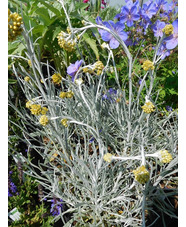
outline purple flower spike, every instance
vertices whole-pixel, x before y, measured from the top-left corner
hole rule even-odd
[[[79,61],[78,59],[75,63],[70,65],[67,69],[67,73],[72,77],[72,81],[74,82],[75,73],[77,72],[81,65],[83,61],[81,60]]]
[[[102,22],[99,17],[95,19],[97,20],[95,21],[99,24],[101,23],[111,30],[112,31],[118,34],[123,41],[127,40],[128,36],[126,32],[122,30],[126,27],[125,26],[123,23],[119,22],[116,23],[116,25],[113,21],[109,20],[108,22]],[[110,45],[111,49],[115,49],[118,48],[119,44],[119,43],[112,34],[105,30],[101,29],[99,29],[99,32],[101,36],[103,41],[109,42],[109,47]]]
[[[172,24],[174,28],[173,33],[172,35],[164,39],[166,42],[166,48],[170,50],[175,48],[178,44],[178,20],[179,19],[175,20]]]
[[[63,200],[61,199],[57,199],[55,198],[51,200],[52,204],[51,205],[50,213],[54,216],[55,216],[59,215],[61,210],[63,207],[63,202],[62,204]]]

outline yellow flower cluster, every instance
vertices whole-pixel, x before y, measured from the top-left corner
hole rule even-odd
[[[65,119],[62,119],[61,122],[62,125],[66,127],[68,127],[67,121],[69,120]]]
[[[32,66],[31,61],[29,58],[28,62],[27,62],[30,67]]]
[[[39,123],[44,126],[46,126],[47,125],[49,121],[47,116],[46,115],[42,115],[40,118]]]
[[[152,103],[152,102],[149,101],[145,103],[146,104],[142,106],[143,111],[148,114],[155,111],[155,107]]]
[[[96,74],[99,75],[101,74],[103,69],[104,69],[104,66],[102,62],[101,61],[97,61],[94,65],[94,66],[93,70],[96,71]]]
[[[23,79],[27,82],[29,82],[30,81],[30,77],[27,76]]]
[[[152,71],[154,69],[154,65],[153,62],[149,61],[151,60],[146,60],[145,62],[144,60],[143,66],[142,66],[145,71],[147,71],[151,69]]]
[[[105,161],[110,163],[113,156],[112,154],[108,153],[106,154],[105,154],[103,158]]]
[[[174,34],[173,33],[174,28],[172,24],[168,24],[170,25],[166,25],[162,30],[165,34],[167,36],[172,35],[170,34]]]
[[[93,74],[93,70],[88,68],[89,67],[85,67],[84,69],[83,67],[83,72],[86,73],[87,73],[87,72],[91,74],[92,72]]]
[[[30,110],[33,115],[40,115],[42,110],[41,105],[37,104],[33,104],[30,106]]]
[[[60,92],[60,93],[59,97],[63,99],[64,98],[72,98],[74,94],[72,91],[67,91],[69,92]]]
[[[52,79],[53,83],[58,84],[60,84],[62,80],[62,76],[58,73],[56,73],[52,75]]]
[[[135,170],[133,170],[133,172],[135,176],[135,181],[136,179],[139,183],[144,184],[149,180],[150,175],[148,171],[147,170],[144,165],[143,165],[139,167]]]
[[[159,157],[161,162],[164,163],[168,163],[173,159],[171,154],[166,150],[160,150],[159,153]]]
[[[44,115],[48,112],[48,108],[46,107],[42,107],[41,114]]]
[[[26,108],[30,109],[32,104],[32,102],[30,100],[26,102]]]
[[[22,19],[23,18],[16,13],[17,12],[11,13],[10,9],[8,9],[8,41],[12,41],[16,39],[17,36],[21,34],[22,31],[21,24],[23,24]]]
[[[68,38],[68,36],[66,39],[67,34],[62,31],[58,34],[58,35],[57,37],[59,46],[65,50],[69,52],[72,52],[75,48],[75,44],[76,44],[74,40]]]

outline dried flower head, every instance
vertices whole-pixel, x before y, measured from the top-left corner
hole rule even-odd
[[[150,174],[149,173],[145,167],[144,165],[143,165],[139,167],[135,170],[133,170],[133,172],[135,176],[135,180],[142,184],[145,184],[149,179]]]
[[[66,94],[67,99],[68,98],[72,98],[74,95],[75,94],[71,91],[68,91]]]
[[[67,93],[65,92],[60,92],[60,93],[59,97],[62,98],[62,99],[67,97]]]
[[[173,159],[171,154],[166,150],[161,150],[158,152],[158,156],[161,162],[164,163],[168,163]]]
[[[153,62],[149,61],[151,60],[146,60],[145,62],[144,60],[143,66],[142,66],[145,71],[152,70],[154,69],[154,66]]]
[[[33,115],[37,115],[41,114],[42,109],[41,106],[42,105],[36,104],[32,104],[30,107],[31,112]]]
[[[169,36],[173,34],[174,28],[172,24],[169,24],[165,26],[162,30],[165,34],[167,36]]]
[[[102,62],[101,61],[97,61],[94,65],[93,71],[94,70],[98,76],[99,75],[102,73],[102,72],[104,68],[104,66]]]
[[[69,120],[65,119],[62,119],[61,122],[62,125],[66,127],[68,127],[67,121]]]
[[[143,111],[148,114],[155,111],[155,106],[151,103],[153,102],[148,101],[144,103],[146,104],[142,106]]]
[[[105,154],[103,158],[105,161],[110,163],[112,159],[113,155],[109,153]]]
[[[32,100],[31,102],[30,100],[26,102],[26,108],[29,108],[30,109],[32,105]]]
[[[43,115],[44,115],[48,112],[48,108],[47,107],[43,107],[41,113]]]
[[[72,52],[75,48],[75,44],[76,44],[75,40],[74,40],[71,38],[70,38],[69,34],[67,34],[62,31],[58,34],[58,36],[57,37],[59,46],[65,50],[69,52]]]
[[[27,82],[29,82],[30,81],[30,77],[27,76],[23,79]]]
[[[39,120],[39,123],[44,126],[46,126],[47,125],[49,121],[47,116],[46,115],[42,115]]]
[[[52,77],[53,83],[58,84],[60,84],[62,80],[62,76],[58,73],[56,73],[52,75]]]

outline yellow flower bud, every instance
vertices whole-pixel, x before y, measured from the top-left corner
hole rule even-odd
[[[173,32],[174,28],[172,24],[168,24],[170,25],[166,25],[162,30],[165,34],[167,36],[171,36],[169,35],[173,34]]]
[[[159,157],[161,162],[164,163],[168,163],[173,159],[171,154],[166,150],[160,150],[159,153]]]
[[[151,60],[146,60],[145,62],[144,60],[143,66],[142,66],[145,71],[147,71],[151,69],[152,71],[154,68],[153,62],[149,61]]]
[[[48,111],[48,108],[47,107],[43,107],[41,111],[41,114],[45,115]]]
[[[68,127],[67,121],[69,120],[65,119],[62,119],[61,122],[62,125],[66,127]]]
[[[36,104],[32,104],[30,108],[31,112],[33,115],[37,115],[41,114],[42,109],[41,106],[42,105]]]
[[[40,118],[39,123],[44,126],[46,126],[47,125],[49,121],[47,116],[46,115],[42,115]]]
[[[153,102],[147,101],[149,102],[146,102],[144,106],[142,106],[143,111],[148,114],[155,111],[155,106],[151,103]]]
[[[62,76],[58,73],[56,73],[52,75],[52,77],[53,83],[58,84],[60,84],[62,80]]]
[[[135,180],[142,184],[145,184],[149,179],[150,175],[148,171],[147,170],[144,165],[143,165],[139,167],[135,170],[133,170],[133,172],[135,176]]]
[[[67,96],[66,92],[60,92],[60,93],[59,97],[62,98],[62,99],[67,97]]]
[[[110,163],[112,159],[113,155],[109,153],[105,154],[103,158],[105,161]]]
[[[30,77],[27,76],[23,79],[27,82],[29,82],[30,81]]]

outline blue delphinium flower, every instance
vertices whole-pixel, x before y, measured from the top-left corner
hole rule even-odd
[[[113,21],[109,20],[108,22],[102,22],[102,21],[99,16],[96,20],[97,23],[103,25],[104,25],[112,31],[116,33],[123,41],[127,40],[128,36],[126,32],[122,29],[126,28],[124,24],[120,22],[116,22],[116,25]],[[111,49],[115,49],[118,48],[119,44],[119,43],[112,34],[105,30],[101,29],[98,30],[100,34],[103,41],[109,42],[109,45]]]
[[[81,59],[80,61],[78,60],[73,64],[72,64],[68,67],[67,68],[67,72],[72,78],[73,83],[74,81],[76,71],[77,72],[83,61]]]
[[[162,21],[158,20],[156,22],[152,27],[154,34],[155,37],[162,37],[163,35],[163,31],[162,30],[165,26],[166,25],[165,22],[160,22]]]
[[[173,34],[163,40],[166,42],[166,48],[170,50],[175,48],[178,44],[178,19],[176,19],[172,24],[174,28],[173,33]]]
[[[171,111],[173,111],[172,107],[168,106],[164,107],[166,108],[166,110],[170,112]]]
[[[54,216],[55,216],[59,215],[61,210],[63,207],[63,200],[61,199],[57,199],[55,198],[51,200],[52,204],[51,205],[50,213]]]

